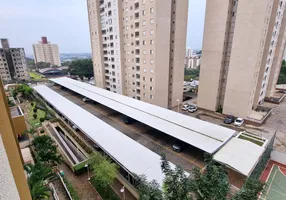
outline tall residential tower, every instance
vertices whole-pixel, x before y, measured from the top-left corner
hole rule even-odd
[[[9,44],[8,39],[1,39],[2,48],[0,48],[0,76],[4,82],[9,82],[17,80],[28,80],[29,76],[27,70],[26,60],[24,48],[10,48]]]
[[[188,6],[188,0],[106,0],[87,0],[93,63],[94,65],[95,85],[102,88],[163,107],[170,108],[177,105],[177,99],[182,100],[184,67]]]
[[[42,62],[49,63],[52,65],[62,66],[61,65],[61,64],[58,46],[57,44],[51,44],[47,39],[47,37],[42,37],[40,42],[37,44],[33,44],[33,48],[34,56],[35,63]]]
[[[209,0],[206,6],[205,22],[200,78],[200,82],[198,94],[198,106],[205,109],[215,111],[221,107],[224,113],[242,117],[249,117],[251,113],[258,105],[262,105],[265,97],[271,97],[274,93],[285,47],[285,26],[286,22],[285,11],[285,0]]]

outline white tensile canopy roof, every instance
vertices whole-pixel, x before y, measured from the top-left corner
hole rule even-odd
[[[122,166],[130,172],[139,175],[145,174],[149,181],[156,180],[161,186],[164,178],[164,174],[162,173],[160,163],[161,163],[160,156],[130,138],[93,115],[67,99],[52,90],[46,86],[40,85],[33,88],[48,102],[52,105],[68,119],[73,123],[81,130],[86,134],[95,142],[101,147],[116,161]],[[170,162],[170,164],[173,169],[174,165]]]
[[[253,170],[259,160],[265,149],[265,148],[246,140],[237,138],[233,138],[216,153],[213,158],[215,160],[232,168],[244,175],[249,176]]]
[[[157,106],[141,101],[105,90],[88,84],[65,77],[62,78],[50,79],[51,81],[69,89],[73,91],[108,107],[145,124],[162,132],[196,147],[208,153],[212,154],[218,150],[222,146],[234,135],[236,131],[231,129],[227,128],[201,120],[188,116]]]

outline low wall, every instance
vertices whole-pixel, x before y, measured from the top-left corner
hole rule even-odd
[[[271,160],[281,163],[285,165],[286,165],[286,153],[280,152],[276,150],[273,150],[271,153]]]

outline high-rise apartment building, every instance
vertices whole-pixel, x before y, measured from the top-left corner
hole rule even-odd
[[[259,105],[263,104],[264,98],[273,95],[277,81],[285,48],[285,26],[286,22],[285,11],[285,0],[215,0],[207,1],[205,19],[205,23],[202,56],[200,71],[200,83],[198,93],[198,106],[205,109],[215,111],[221,107],[224,113],[242,117],[249,117],[252,111]]]
[[[27,70],[26,60],[24,48],[10,48],[9,44],[8,39],[1,39],[1,42],[2,48],[0,48],[0,77],[6,82],[10,82],[14,80],[28,80],[29,76]]]
[[[170,108],[177,105],[177,99],[182,100],[184,68],[185,47],[186,41],[187,18],[188,0],[131,0],[87,0],[93,63],[94,65],[95,85],[102,88],[163,107]]]
[[[193,55],[193,50],[191,48],[187,48],[186,51],[186,57],[192,57]]]
[[[201,60],[200,56],[194,55],[195,56],[185,57],[185,67],[188,69],[197,69],[200,65],[200,60]]]
[[[42,37],[38,44],[33,44],[34,59],[35,63],[42,62],[49,63],[52,65],[62,66],[61,65],[61,64],[58,46],[57,44],[51,44],[50,41],[47,40],[47,37]]]
[[[14,129],[10,113],[6,99],[6,96],[4,91],[3,84],[0,77],[0,108],[1,112],[0,119],[0,177],[0,199],[6,200],[31,200],[31,197],[29,189],[23,167],[23,163],[18,142]]]

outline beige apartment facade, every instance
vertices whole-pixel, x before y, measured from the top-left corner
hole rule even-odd
[[[0,77],[0,108],[1,112],[0,119],[0,181],[0,199],[23,200],[32,200],[30,193],[26,177],[24,172],[23,165],[23,160],[21,156],[20,150],[16,134],[15,133],[11,116],[6,99],[6,97],[3,86],[2,80]]]
[[[130,1],[126,0],[122,1],[116,0],[87,0],[89,16],[90,32],[95,78],[95,85],[127,96],[163,107],[168,108],[174,107],[177,103],[177,99],[182,100],[186,36],[188,0],[138,0]]]
[[[51,44],[47,39],[47,37],[42,37],[40,42],[37,43],[39,44],[33,44],[34,59],[35,63],[42,62],[49,63],[52,65],[62,66],[61,65],[60,57],[59,53],[59,49],[57,44]]]
[[[284,22],[285,14],[285,0],[255,0],[251,1],[243,0],[235,0],[231,1],[227,0],[213,0],[207,2],[206,9],[204,34],[200,78],[200,82],[198,94],[198,106],[205,109],[215,111],[222,109],[223,114],[229,114],[241,117],[249,117],[251,113],[258,105],[262,105],[265,97],[272,95],[276,84],[277,79],[274,75],[279,71],[282,60],[282,56],[272,56],[279,55],[285,49],[285,42],[282,41],[285,36],[285,27]],[[271,88],[272,92],[266,92],[267,88]]]

